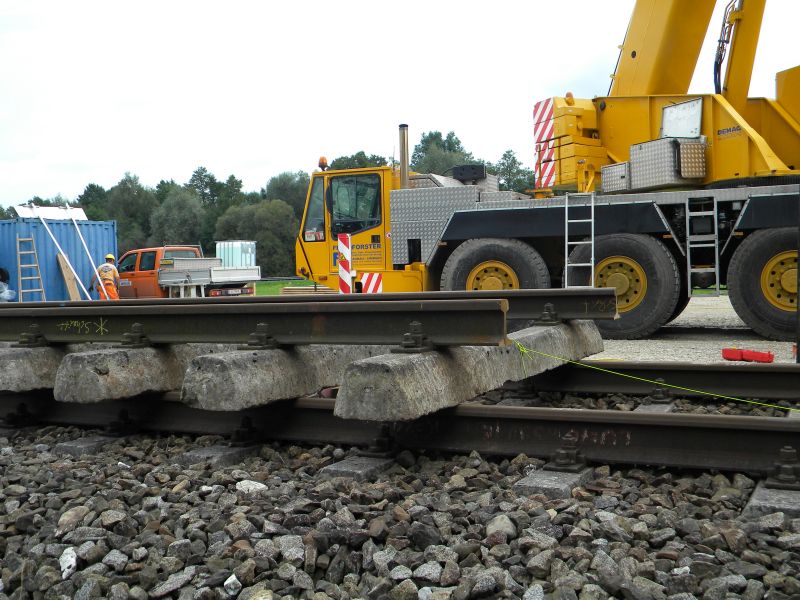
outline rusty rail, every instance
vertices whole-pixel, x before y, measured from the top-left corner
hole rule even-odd
[[[440,291],[413,293],[355,294],[319,295],[314,294],[283,296],[195,298],[156,299],[125,299],[113,303],[117,306],[133,306],[222,305],[245,306],[264,304],[367,302],[425,301],[440,300],[468,300],[502,299],[508,302],[508,319],[539,319],[545,313],[552,310],[558,320],[579,319],[613,319],[616,315],[616,298],[613,288],[556,289],[477,291]],[[0,312],[6,308],[39,308],[45,306],[68,308],[100,305],[100,302],[79,301],[75,302],[33,302],[10,304],[6,307],[0,305]]]
[[[184,304],[167,302],[139,304],[109,302],[57,303],[30,303],[0,308],[0,341],[22,341],[28,345],[92,342],[120,342],[132,345],[171,344],[200,342],[242,344],[250,342],[253,347],[267,347],[310,344],[347,344],[400,345],[410,337],[430,346],[499,345],[506,343],[506,314],[509,303],[504,299],[363,301],[336,302],[312,302],[198,303]]]
[[[389,431],[399,447],[469,453],[473,450],[489,455],[518,455],[551,457],[569,436],[577,438],[578,448],[589,461],[599,463],[654,465],[678,468],[733,470],[761,474],[771,469],[783,446],[796,445],[800,435],[800,419],[673,414],[626,413],[610,411],[512,407],[466,404],[408,423],[394,424]],[[380,424],[339,419],[333,415],[334,399],[310,398],[282,402],[240,412],[204,411],[190,408],[178,402],[179,394],[169,394],[126,401],[112,401],[89,405],[57,403],[47,394],[0,394],[0,418],[18,422],[20,413],[30,422],[103,427],[120,420],[146,430],[231,435],[244,429],[252,434],[251,442],[271,440],[368,445],[380,434]]]

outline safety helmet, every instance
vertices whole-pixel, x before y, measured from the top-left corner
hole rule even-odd
[[[109,253],[105,257],[106,260],[111,259],[111,260],[115,260],[115,256],[114,255]]]

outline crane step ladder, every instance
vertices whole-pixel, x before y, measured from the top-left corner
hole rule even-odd
[[[692,296],[692,275],[704,273],[713,274],[714,295],[720,296],[718,214],[716,198],[709,198],[693,199],[689,198],[686,207],[686,233],[687,287],[689,295]]]
[[[594,287],[595,253],[595,193],[567,193],[564,200],[565,204],[564,254],[565,258],[564,279],[564,288],[571,288]],[[590,250],[588,262],[570,262],[570,253],[579,246],[588,246]],[[588,268],[590,276],[587,284],[575,284],[570,282],[576,276],[571,270],[576,268]],[[588,240],[587,237],[587,223],[588,225]]]
[[[20,302],[27,300],[37,300],[46,301],[46,297],[41,275],[35,241],[33,237],[25,238],[17,236],[16,241],[18,284],[18,297]],[[41,297],[31,298],[30,296],[38,293]]]

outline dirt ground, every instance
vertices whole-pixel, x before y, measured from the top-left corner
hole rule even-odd
[[[786,363],[795,362],[792,352],[792,343],[766,340],[748,328],[736,314],[727,296],[714,297],[694,297],[680,316],[648,340],[604,340],[605,351],[592,357],[594,359],[609,360],[662,361],[738,364],[721,359],[721,349],[731,347],[773,352],[775,362]]]

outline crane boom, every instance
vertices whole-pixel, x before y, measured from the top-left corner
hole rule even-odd
[[[721,93],[736,111],[742,113],[746,107],[753,68],[760,32],[766,0],[739,0],[737,4],[731,1],[730,5],[734,9],[726,14],[726,21],[722,28],[733,27],[732,38],[724,85]]]
[[[608,97],[630,96],[675,95],[687,93],[714,8],[715,0],[637,0],[624,41],[621,47],[618,63]]]

